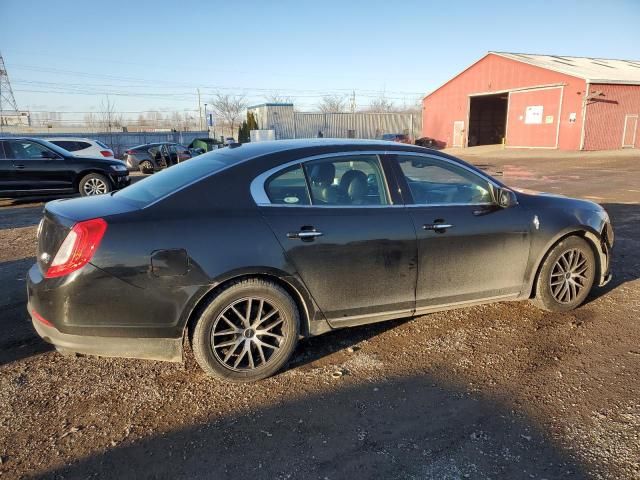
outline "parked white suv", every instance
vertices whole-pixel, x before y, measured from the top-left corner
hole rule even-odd
[[[57,137],[53,138],[46,138],[46,140],[70,152],[75,156],[82,157],[102,157],[113,158],[114,154],[113,150],[105,144],[99,141],[87,138],[63,137]]]

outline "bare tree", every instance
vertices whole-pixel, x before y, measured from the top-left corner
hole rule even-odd
[[[264,96],[266,102],[271,103],[293,103],[293,99],[291,97],[282,95],[279,92],[275,91],[271,93]]]
[[[395,105],[391,100],[387,99],[383,93],[381,96],[371,101],[367,109],[367,111],[373,112],[384,113],[392,112],[397,111],[397,107]]]
[[[210,102],[213,110],[217,117],[222,118],[224,122],[228,125],[233,135],[235,125],[248,105],[244,96],[217,93]]]
[[[191,113],[185,113],[184,116],[184,121],[186,130],[190,131],[194,131],[198,130],[199,122],[199,118],[193,114]]]
[[[93,132],[97,132],[99,129],[99,121],[95,113],[88,113],[84,115],[84,122],[86,126],[87,127]]]
[[[122,114],[118,114],[115,109],[115,102],[111,101],[108,94],[101,102],[98,114],[98,123],[100,128],[105,131],[110,133],[115,129],[122,127],[123,122],[123,118]]]
[[[344,96],[332,95],[328,95],[323,97],[318,105],[319,110],[324,113],[338,113],[345,112],[347,108],[347,98]]]
[[[179,112],[175,111],[171,113],[170,118],[170,125],[172,129],[179,130],[184,130],[184,120],[182,114]]]

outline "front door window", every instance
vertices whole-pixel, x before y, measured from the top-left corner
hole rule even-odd
[[[426,205],[443,205],[464,204],[475,205],[492,203],[492,198],[490,185],[488,181],[472,172],[461,167],[426,157],[412,156],[399,156],[398,158],[401,169],[405,177],[415,204]]]
[[[54,154],[49,149],[35,142],[24,140],[13,140],[5,142],[5,148],[7,148],[7,157],[12,159],[29,160],[38,160],[51,158]]]

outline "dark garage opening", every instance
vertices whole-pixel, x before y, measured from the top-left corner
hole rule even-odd
[[[507,109],[508,103],[508,94],[504,93],[503,94],[476,96],[470,97],[469,129],[468,134],[468,146],[499,144],[502,142],[506,132]]]

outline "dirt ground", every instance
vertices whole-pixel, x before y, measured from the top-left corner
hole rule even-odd
[[[61,356],[38,339],[29,323],[25,307],[25,273],[34,260],[35,232],[43,203],[0,201],[0,478],[201,478],[338,479],[342,478],[453,479],[471,478],[556,479],[575,478],[640,479],[640,155],[634,152],[572,153],[497,150],[481,148],[464,151],[461,156],[500,176],[507,184],[586,198],[602,203],[611,214],[616,234],[612,283],[594,291],[586,304],[570,314],[548,314],[524,302],[474,307],[335,332],[300,343],[289,368],[273,378],[252,385],[229,385],[203,375],[189,359],[185,365],[135,360]]]

